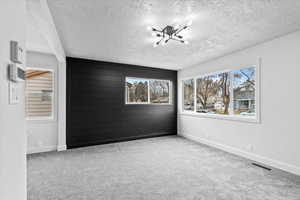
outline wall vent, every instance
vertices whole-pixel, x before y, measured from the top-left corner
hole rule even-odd
[[[251,164],[257,167],[261,168],[268,171],[271,171],[272,169],[257,163],[253,163]]]

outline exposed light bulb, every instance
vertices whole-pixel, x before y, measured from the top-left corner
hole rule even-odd
[[[153,31],[151,35],[153,36],[156,36],[156,33],[154,32]]]
[[[185,44],[189,44],[189,42],[187,41],[182,42]]]
[[[152,29],[152,27],[151,26],[147,26],[147,30],[151,31]]]

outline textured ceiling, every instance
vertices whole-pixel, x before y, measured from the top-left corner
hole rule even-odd
[[[300,0],[295,0],[47,0],[65,50],[68,56],[78,57],[132,64],[171,69],[179,69],[212,59],[229,53],[300,29]],[[156,40],[146,28],[149,24],[155,27],[163,27],[168,24],[187,22],[191,18],[193,22],[191,28],[182,34],[190,43],[186,45],[172,41],[163,47],[152,48],[152,44]]]
[[[30,51],[34,51],[46,53],[53,53],[53,52],[49,45],[47,40],[41,31],[42,27],[40,27],[38,21],[42,19],[42,17],[39,13],[39,10],[41,10],[41,6],[39,1],[37,0],[27,0],[26,3],[27,12],[25,13],[27,14],[26,19],[26,49]]]

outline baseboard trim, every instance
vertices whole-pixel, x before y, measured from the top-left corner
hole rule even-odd
[[[45,147],[41,147],[31,148],[27,150],[27,154],[41,153],[44,152],[55,151],[57,150],[57,146],[43,146]]]
[[[226,145],[202,138],[189,134],[183,133],[185,134],[181,133],[177,135],[184,137],[193,141],[201,143],[221,150],[252,160],[269,166],[275,168],[300,176],[300,168],[296,166],[292,165],[276,160],[275,160],[262,156],[252,153],[244,151],[240,149]]]
[[[58,144],[57,149],[57,151],[63,151],[67,150],[67,146],[65,145],[61,145],[59,146]]]

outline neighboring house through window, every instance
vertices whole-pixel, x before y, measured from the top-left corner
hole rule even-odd
[[[192,78],[187,79],[182,81],[183,87],[183,111],[187,111],[202,114],[214,116],[238,116],[256,118],[257,116],[257,96],[258,92],[257,81],[257,66],[251,66],[251,67],[217,73],[213,73]],[[196,106],[193,105],[195,101]]]

